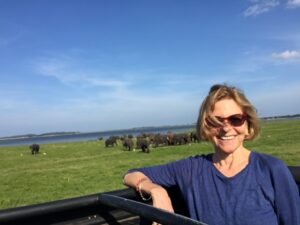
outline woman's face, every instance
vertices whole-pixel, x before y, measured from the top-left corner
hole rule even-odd
[[[232,125],[228,119],[224,119],[233,115],[243,115],[243,112],[239,105],[232,99],[224,99],[215,103],[214,109],[212,113],[216,118],[223,119],[223,126],[213,127],[210,128],[211,140],[215,147],[215,151],[220,151],[223,153],[229,154],[239,149],[244,149],[243,144],[245,137],[248,133],[248,126],[246,121],[239,126]]]

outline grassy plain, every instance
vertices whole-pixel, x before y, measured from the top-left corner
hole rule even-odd
[[[31,155],[28,146],[8,147],[0,147],[0,209],[32,204],[108,191],[124,188],[122,181],[123,174],[130,168],[154,165],[170,162],[193,155],[212,152],[213,148],[210,144],[205,142],[188,145],[166,147],[152,148],[150,154],[146,154],[139,151],[130,152],[122,150],[120,146],[112,148],[104,148],[104,141],[90,141],[84,142],[49,144],[41,145],[41,153],[35,156]],[[285,120],[267,121],[262,123],[262,135],[258,140],[251,142],[246,142],[247,147],[256,151],[270,154],[282,159],[289,165],[300,166],[300,119],[295,120]]]

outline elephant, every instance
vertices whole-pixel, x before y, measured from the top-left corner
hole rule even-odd
[[[200,139],[196,132],[195,133],[194,131],[190,133],[191,141],[192,142],[197,143],[195,142],[200,142]]]
[[[169,145],[178,145],[189,144],[191,143],[191,139],[189,134],[184,133],[180,133],[172,134],[174,133],[169,133],[168,136],[168,141]]]
[[[132,139],[130,138],[124,138],[123,141],[123,148],[124,148],[129,151],[133,150],[134,144]]]
[[[117,145],[117,141],[118,137],[114,136],[113,136],[109,137],[109,138],[105,140],[105,146],[108,147],[110,146],[113,147],[116,145]]]
[[[159,147],[160,145],[164,146],[168,145],[168,136],[166,135],[156,134],[154,137],[153,141],[154,145],[154,147]]]
[[[145,138],[141,137],[137,137],[137,144],[136,142],[137,149],[142,149],[142,152],[146,153],[150,153],[150,149],[149,145],[150,145],[149,141]]]
[[[31,154],[34,155],[39,153],[40,146],[37,144],[33,144],[28,147],[31,149]]]

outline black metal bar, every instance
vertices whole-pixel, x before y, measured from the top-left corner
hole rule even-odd
[[[47,214],[52,214],[57,213],[63,211],[71,210],[88,206],[99,204],[98,197],[100,195],[94,195],[92,196],[88,196],[71,199],[57,201],[49,203],[44,203],[31,206],[19,207],[17,208],[4,210],[0,212],[0,223],[2,222],[6,222],[12,220],[18,220],[25,219],[30,217],[34,217],[43,216]]]
[[[290,166],[287,168],[289,168],[295,180],[299,187],[300,181],[300,166]]]
[[[45,217],[49,215],[52,215],[69,211],[74,211],[80,209],[84,209],[88,207],[98,206],[100,205],[99,198],[99,194],[95,194],[81,197],[73,198],[44,203],[8,209],[0,210],[0,224],[12,222],[25,220],[29,218]],[[134,191],[130,189],[116,190],[118,191],[107,192],[107,193],[126,197],[131,198],[135,198],[136,195]],[[74,219],[76,216],[74,214]]]
[[[146,204],[128,199],[108,194],[101,194],[99,197],[99,201],[103,204],[113,207],[122,209],[140,216],[159,223],[161,224],[168,225],[205,225],[204,223],[197,221],[181,215],[167,212]]]

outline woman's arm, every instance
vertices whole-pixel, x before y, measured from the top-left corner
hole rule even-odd
[[[139,192],[146,195],[146,194],[151,196],[152,198],[153,206],[157,208],[163,209],[170,212],[174,212],[174,210],[172,206],[171,200],[166,190],[166,189],[159,185],[154,183],[146,176],[143,173],[139,172],[132,172],[125,175],[123,180],[124,184],[128,186],[133,188]]]

